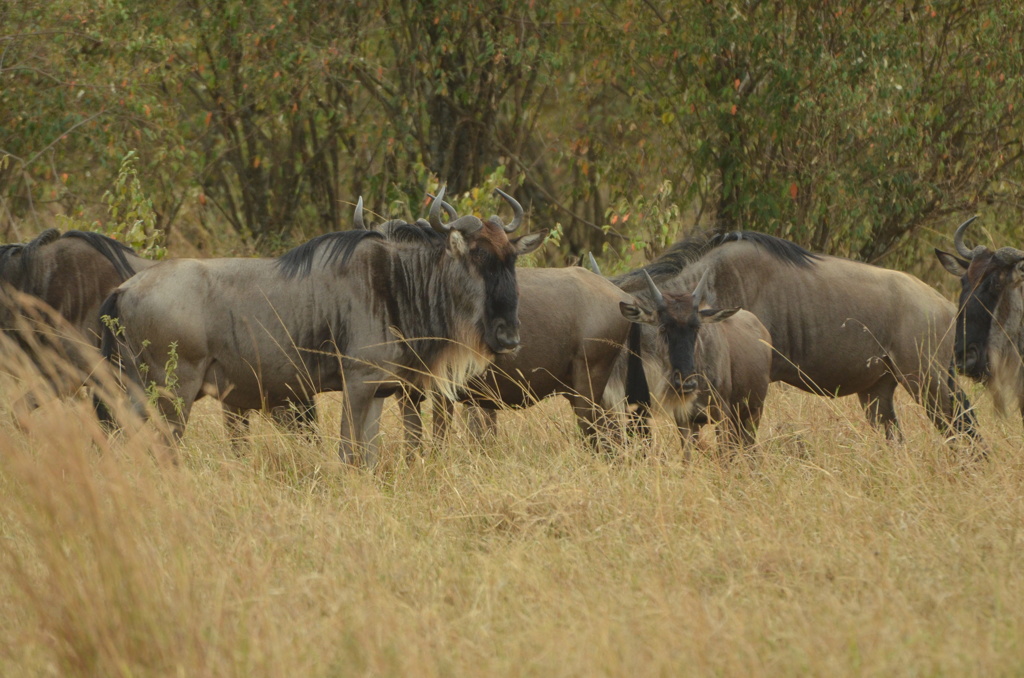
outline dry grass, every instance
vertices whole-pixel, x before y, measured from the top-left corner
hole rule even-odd
[[[575,437],[567,404],[553,400],[524,413],[503,414],[498,440],[476,444],[461,428],[453,444],[410,468],[397,460],[399,424],[393,407],[387,413],[385,454],[393,463],[375,474],[341,468],[334,453],[340,397],[323,397],[324,440],[310,442],[258,421],[250,444],[234,450],[225,440],[218,407],[207,400],[197,406],[176,467],[161,461],[147,433],[106,444],[85,401],[51,402],[15,427],[8,402],[18,383],[7,378],[0,387],[0,675],[20,676],[651,675],[1020,675],[1024,670],[1024,585],[1021,538],[1024,477],[1020,423],[996,420],[984,405],[981,427],[993,450],[987,463],[966,464],[942,443],[920,408],[902,399],[899,411],[908,440],[890,445],[866,424],[854,400],[827,401],[773,386],[755,455],[729,466],[703,454],[685,466],[670,427],[661,425],[651,453],[614,462],[592,455]]]

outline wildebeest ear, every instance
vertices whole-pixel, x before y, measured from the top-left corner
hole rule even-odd
[[[1024,279],[1024,259],[1016,263],[1014,267],[1013,276],[1014,280],[1019,281]]]
[[[525,255],[537,249],[543,242],[549,231],[546,229],[536,233],[524,235],[514,239],[510,240],[511,244],[515,247],[517,255]]]
[[[655,314],[638,304],[625,302],[619,302],[620,311],[625,318],[631,322],[638,323],[653,324],[655,321]]]
[[[970,264],[967,260],[961,259],[950,253],[935,248],[935,252],[938,259],[945,269],[952,274],[958,277],[965,275]]]
[[[731,317],[740,310],[740,306],[735,308],[721,309],[705,309],[698,312],[702,323],[714,323],[722,321]]]
[[[457,258],[465,257],[468,253],[468,246],[464,237],[461,232],[455,229],[451,229],[447,235],[447,246],[450,253]]]

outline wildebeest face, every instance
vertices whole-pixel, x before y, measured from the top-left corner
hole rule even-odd
[[[989,377],[988,347],[994,314],[1001,295],[1019,273],[1021,263],[1001,251],[997,252],[979,246],[973,253],[970,260],[961,259],[943,251],[936,250],[936,255],[946,270],[960,278],[961,284],[954,347],[954,363],[958,371],[971,378],[982,381]]]
[[[738,312],[740,308],[718,309],[699,309],[704,283],[703,279],[693,294],[672,294],[659,292],[648,276],[648,283],[652,291],[653,311],[638,303],[620,302],[620,310],[625,318],[632,322],[650,324],[658,329],[660,341],[667,354],[670,372],[668,376],[669,387],[680,397],[691,397],[699,389],[700,381],[696,368],[696,346],[700,329],[703,324],[719,322],[728,318]]]
[[[519,347],[518,290],[515,267],[518,256],[534,251],[543,241],[546,236],[546,231],[510,239],[501,226],[487,220],[480,229],[468,235],[453,231],[449,238],[449,248],[454,255],[463,259],[473,275],[481,277],[484,285],[483,337],[487,346],[496,353],[507,353],[515,351]]]
[[[515,263],[519,255],[534,251],[544,242],[547,231],[510,240],[500,225],[487,221],[466,243],[466,258],[469,265],[483,280],[484,297],[483,310],[483,339],[489,349],[499,353],[509,353],[519,348],[519,290],[515,276]]]
[[[431,206],[428,224],[436,231],[446,234],[448,251],[454,257],[464,262],[471,276],[484,282],[484,303],[481,332],[487,348],[496,353],[508,353],[516,350],[520,342],[518,312],[518,289],[515,273],[515,266],[518,256],[531,252],[541,245],[547,234],[547,230],[510,239],[509,234],[516,230],[523,220],[523,209],[515,199],[499,189],[495,190],[514,209],[514,219],[507,225],[496,215],[484,220],[472,215],[458,217],[457,212],[443,200],[444,192],[443,187]],[[441,208],[453,219],[447,225],[441,224]]]

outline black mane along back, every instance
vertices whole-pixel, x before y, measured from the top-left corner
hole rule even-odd
[[[366,240],[384,240],[384,236],[378,232],[370,230],[350,230],[330,233],[318,236],[303,244],[296,247],[277,258],[277,264],[287,277],[302,277],[311,273],[314,259],[322,246],[328,248],[324,265],[329,266],[337,262],[342,266],[346,264],[359,244]]]
[[[642,272],[646,270],[649,275],[656,281],[676,276],[684,270],[686,266],[696,261],[715,249],[731,242],[748,241],[763,249],[770,255],[786,264],[802,267],[810,266],[821,257],[790,241],[756,231],[735,231],[724,233],[710,233],[704,232],[691,235],[672,245],[648,265],[610,279],[620,287],[628,287],[632,284],[643,282]]]
[[[53,227],[45,230],[29,243],[17,243],[0,245],[0,279],[16,287],[20,288],[33,262],[34,255],[38,249],[56,240],[60,237],[59,231]]]
[[[74,238],[83,240],[103,255],[115,268],[118,274],[123,280],[131,277],[137,272],[128,261],[125,255],[130,254],[137,256],[135,251],[131,247],[108,236],[94,232],[71,230],[63,234],[61,238]]]

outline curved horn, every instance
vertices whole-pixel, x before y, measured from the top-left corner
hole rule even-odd
[[[458,214],[454,207],[447,202],[442,200],[441,203],[441,208],[445,211],[449,218],[449,221],[452,221],[458,218]],[[433,200],[437,197],[428,192],[426,195]]]
[[[502,224],[502,228],[506,233],[510,233],[514,231],[521,225],[523,217],[523,209],[519,202],[511,196],[500,189],[496,188],[495,192],[508,202],[514,211],[514,217],[511,223],[507,226],[503,224],[500,218],[496,217],[492,217],[497,223]]]
[[[662,311],[666,309],[667,305],[663,295],[656,285],[651,277],[646,270],[642,270],[648,285],[652,300],[657,311]]]
[[[958,254],[968,260],[973,259],[973,252],[964,245],[963,238],[965,232],[968,225],[978,218],[977,214],[961,224],[957,229],[954,235],[954,246]]]
[[[437,197],[433,201],[429,213],[429,222],[432,228],[438,232],[446,234],[452,225],[445,226],[440,220],[440,216],[445,190],[443,186],[438,193]]]
[[[598,265],[592,253],[588,251],[587,260],[588,266],[591,271],[599,275],[602,275]]]
[[[358,199],[354,216],[354,228],[360,230],[365,230],[365,225],[363,217],[363,200],[361,196]]]
[[[692,301],[694,308],[699,309],[700,305],[702,302],[707,291],[707,281],[710,268],[705,270],[692,294]]]

